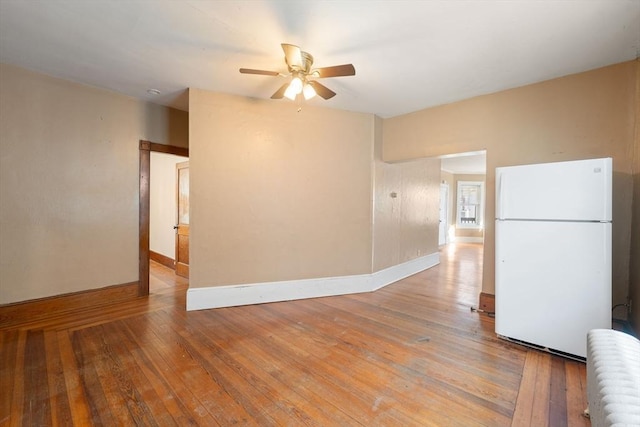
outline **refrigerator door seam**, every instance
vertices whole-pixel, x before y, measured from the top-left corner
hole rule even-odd
[[[605,223],[613,223],[609,220],[578,220],[556,219],[538,219],[516,218],[497,218],[496,221],[506,222],[509,221],[534,222],[548,222],[571,223],[592,223],[596,224]]]

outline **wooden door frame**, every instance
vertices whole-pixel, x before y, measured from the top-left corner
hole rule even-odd
[[[175,255],[175,274],[182,277],[189,278],[189,268],[188,259],[189,255],[188,251],[189,247],[189,223],[182,223],[180,214],[181,210],[181,191],[180,189],[182,180],[180,171],[186,169],[187,171],[187,181],[188,183],[189,167],[189,160],[182,162],[176,163],[175,168],[176,186],[175,190],[176,206],[176,231],[174,245],[175,243],[174,257]],[[187,263],[181,262],[184,255],[184,250],[180,250],[182,239],[185,235],[187,239],[186,245],[187,257]],[[187,200],[187,209],[189,209],[189,203]],[[186,235],[185,232],[185,225],[186,227]],[[188,188],[187,189],[187,193],[189,193]]]
[[[139,269],[138,296],[145,296],[149,295],[149,273],[150,251],[149,243],[150,233],[150,152],[157,152],[182,156],[189,157],[189,148],[160,144],[140,139],[139,144]]]

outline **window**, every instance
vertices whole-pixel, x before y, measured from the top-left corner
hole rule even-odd
[[[458,181],[457,186],[457,228],[478,229],[483,228],[484,196],[484,183],[479,181]]]

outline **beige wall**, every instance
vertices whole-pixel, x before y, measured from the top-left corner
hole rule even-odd
[[[185,113],[142,102],[110,92],[53,78],[8,65],[0,64],[0,304],[137,281],[138,269],[138,139],[183,145],[188,142]]]
[[[374,225],[373,231],[374,241],[374,272],[391,266],[400,264],[415,258],[438,252],[439,189],[440,159],[424,159],[393,164],[385,163],[381,160],[382,148],[380,119],[376,119],[377,129],[380,134],[376,139]]]
[[[628,290],[632,189],[632,151],[634,144],[636,76],[638,61],[631,61],[591,71],[420,111],[385,120],[383,130],[383,158],[388,162],[487,149],[486,219],[495,218],[495,168],[501,166],[613,156],[614,170],[613,227],[613,303],[623,302]],[[494,293],[494,223],[488,219],[486,226],[483,273],[483,292]]]
[[[374,116],[305,105],[300,113],[294,103],[258,100],[192,89],[190,93],[190,176],[191,194],[190,287],[199,287],[350,275],[372,273],[372,204]]]

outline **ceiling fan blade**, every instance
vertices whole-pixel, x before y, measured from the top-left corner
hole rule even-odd
[[[289,85],[289,83],[286,83],[280,87],[271,97],[271,99],[282,99],[284,96],[284,94]]]
[[[334,66],[328,67],[320,68],[313,70],[312,74],[316,77],[316,72],[318,78],[336,77],[345,76],[352,76],[356,74],[355,67],[351,64],[345,64],[343,65]]]
[[[281,45],[285,54],[285,60],[289,67],[297,67],[301,68],[303,65],[301,50],[298,46],[294,45],[283,43]]]
[[[310,81],[308,84],[312,86],[318,95],[325,99],[326,100],[331,98],[337,94],[330,89],[316,81]]]
[[[259,70],[254,69],[240,68],[239,71],[240,73],[247,74],[267,75],[270,76],[277,76],[281,73],[275,71]]]

